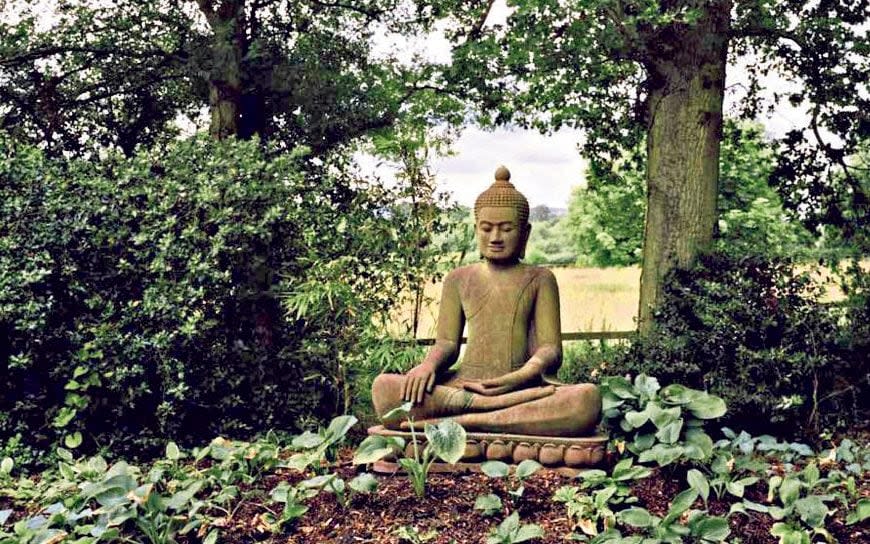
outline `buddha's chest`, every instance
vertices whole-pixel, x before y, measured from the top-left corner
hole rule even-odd
[[[529,332],[532,328],[535,297],[535,285],[531,278],[521,278],[522,281],[505,282],[501,284],[479,285],[466,296],[462,297],[462,304],[466,322],[468,340],[462,366],[468,378],[487,378],[499,376],[516,369],[528,359],[528,342]]]

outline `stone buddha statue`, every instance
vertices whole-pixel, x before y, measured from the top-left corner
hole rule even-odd
[[[450,416],[469,431],[560,437],[580,437],[593,433],[600,417],[601,400],[598,388],[591,384],[570,385],[557,383],[554,377],[562,358],[558,287],[554,275],[547,269],[521,263],[530,232],[528,200],[510,183],[510,172],[503,166],[496,171],[494,183],[476,199],[474,210],[476,235],[482,262],[454,269],[444,280],[435,342],[422,362],[405,374],[382,374],[373,382],[372,395],[376,412],[380,416],[408,401],[413,403],[411,413],[416,425]],[[462,361],[453,368],[459,357],[462,335],[466,325],[468,342]],[[408,422],[384,421],[385,427],[396,430],[407,429]]]

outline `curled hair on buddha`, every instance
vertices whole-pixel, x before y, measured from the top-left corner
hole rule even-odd
[[[529,213],[529,203],[525,196],[516,189],[509,181],[511,176],[510,171],[503,165],[498,167],[495,173],[495,182],[478,196],[475,202],[474,209],[475,222],[478,220],[480,208],[489,207],[503,207],[515,209],[518,213],[518,219],[520,224],[524,226],[528,225]]]

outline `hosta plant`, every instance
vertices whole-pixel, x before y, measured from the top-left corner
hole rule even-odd
[[[708,459],[713,452],[713,441],[703,428],[704,421],[723,416],[727,408],[721,398],[702,391],[693,390],[678,384],[672,384],[662,388],[656,379],[642,374],[631,381],[623,377],[615,376],[602,378],[601,383],[603,417],[606,424],[611,427],[619,448],[625,448],[637,456],[640,462],[654,462],[661,466],[669,465],[682,458],[699,461]]]
[[[412,455],[399,458],[398,463],[406,472],[418,497],[424,497],[427,477],[433,462],[438,459],[453,465],[460,460],[466,449],[466,432],[462,426],[450,419],[445,419],[435,424],[426,424],[423,429],[427,444],[422,448],[418,441],[416,428],[412,417],[407,417],[410,424]],[[360,444],[353,458],[354,464],[367,464],[376,462],[389,455],[404,451],[405,443],[401,437],[371,435]],[[402,414],[408,416],[412,403],[406,403],[384,415],[384,419],[390,419]]]

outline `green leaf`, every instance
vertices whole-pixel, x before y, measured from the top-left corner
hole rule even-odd
[[[509,472],[509,465],[503,462],[493,460],[495,461],[487,461],[481,464],[479,469],[490,478],[502,478],[507,476]]]
[[[607,390],[602,393],[602,412],[606,414],[608,411],[621,406],[625,403],[625,401]]]
[[[849,513],[846,518],[846,524],[851,525],[862,522],[870,517],[870,499],[865,498],[861,498],[856,505],[855,510]]]
[[[516,475],[520,480],[524,480],[542,468],[543,468],[541,464],[534,460],[530,459],[527,459],[520,462],[516,469]]]
[[[82,436],[81,432],[77,431],[75,433],[69,434],[64,437],[64,442],[65,446],[71,449],[77,448],[82,442]]]
[[[204,481],[194,481],[191,485],[184,489],[173,494],[165,503],[168,510],[181,511],[187,508],[188,505],[204,484]]]
[[[5,509],[7,510],[0,510],[0,526],[4,525],[10,517],[14,510],[10,509]]]
[[[450,419],[446,419],[441,421],[436,425],[427,424],[424,430],[428,443],[439,458],[448,463],[454,464],[460,460],[465,452],[466,444],[466,431],[461,425]]]
[[[615,464],[612,470],[612,476],[614,479],[621,480],[630,470],[633,464],[633,460],[630,456],[620,461]]]
[[[654,397],[657,391],[661,390],[661,387],[657,379],[653,377],[649,377],[644,374],[639,374],[634,381],[635,390],[639,392],[645,398],[650,399]]]
[[[528,541],[537,538],[543,538],[544,534],[543,529],[539,526],[535,524],[527,524],[519,527],[513,539],[514,544]]]
[[[619,399],[637,399],[637,396],[631,383],[621,376],[611,376],[602,379],[601,387],[607,392],[611,393]]]
[[[710,488],[708,480],[703,473],[696,469],[690,469],[687,474],[687,480],[692,489],[696,490],[700,495],[705,504],[709,497]]]
[[[728,521],[724,518],[720,517],[705,516],[694,526],[693,534],[703,540],[711,542],[720,542],[725,540],[730,533]]]
[[[357,492],[366,494],[374,492],[378,486],[378,481],[371,473],[361,473],[351,480],[348,485],[353,490]]]
[[[701,393],[698,397],[692,400],[687,407],[690,412],[696,417],[703,419],[710,419],[722,417],[727,411],[725,402],[719,397],[705,393]]]
[[[501,511],[503,506],[501,499],[497,495],[491,494],[485,494],[477,497],[474,504],[474,509],[482,511],[483,515],[488,516],[493,515]]]
[[[651,448],[641,453],[638,459],[641,462],[655,461],[661,466],[665,466],[677,460],[683,454],[684,450],[681,446],[671,446],[663,444],[657,444]]]
[[[769,513],[771,517],[775,520],[781,520],[785,518],[789,514],[791,509],[787,510],[783,508],[775,506],[770,506],[767,513]]]
[[[282,519],[285,521],[291,521],[300,518],[308,511],[309,507],[305,505],[297,503],[290,502],[286,503],[282,513]]]
[[[731,482],[726,482],[726,490],[731,494],[741,499],[744,495],[745,489],[743,484],[738,481]]]
[[[333,480],[338,476],[332,472],[331,474],[321,475],[316,476],[302,481],[299,485],[304,488],[309,489],[322,489]]]
[[[317,457],[312,455],[309,451],[309,453],[297,453],[290,456],[285,464],[289,468],[300,471],[304,471],[311,465],[317,461]]]
[[[801,471],[801,475],[808,486],[811,490],[815,486],[818,481],[820,477],[819,469],[815,463],[810,463]]]
[[[345,437],[350,428],[354,426],[358,421],[357,417],[350,415],[344,415],[333,418],[325,432],[325,440],[328,444],[332,444],[336,443]]]
[[[825,518],[829,512],[827,508],[819,496],[812,495],[807,497],[796,500],[794,504],[795,509],[802,520],[809,526],[815,528],[822,526]]]
[[[625,413],[624,418],[630,425],[634,429],[642,427],[649,419],[649,413],[645,410],[641,412],[635,411],[630,411]]]
[[[658,430],[663,427],[680,418],[681,411],[679,407],[675,407],[664,409],[654,402],[649,402],[646,408],[650,415],[650,419]]]
[[[69,462],[73,462],[73,456],[71,452],[61,447],[57,447],[56,452],[57,456],[62,460]]]
[[[654,517],[645,509],[636,507],[632,507],[617,513],[617,519],[627,525],[634,527],[651,527],[654,523]]]
[[[810,540],[808,535],[803,531],[795,528],[785,523],[779,522],[772,525],[770,532],[771,535],[780,537],[779,544],[809,544]]]
[[[370,435],[360,444],[355,453],[353,459],[353,464],[368,464],[376,462],[391,454],[401,450],[404,446],[404,440],[400,437],[389,437],[392,439],[379,435]]]
[[[301,435],[294,437],[291,443],[291,447],[295,449],[312,449],[318,447],[325,441],[325,437],[320,435],[320,434],[309,431],[305,431]]]
[[[14,467],[14,460],[10,457],[4,457],[0,463],[0,474],[9,475]]]
[[[202,544],[217,544],[219,534],[219,530],[213,529],[208,534],[204,540],[203,538]]]
[[[782,482],[779,491],[780,499],[784,506],[788,506],[795,502],[799,496],[801,484],[799,480],[794,476],[787,476]]]
[[[671,384],[662,389],[659,396],[666,404],[679,405],[683,405],[688,404],[700,396],[702,392],[691,389],[679,384]]]
[[[390,421],[405,418],[410,412],[412,408],[413,404],[411,402],[407,402],[389,411],[380,418],[384,421]]]
[[[650,433],[648,434],[637,434],[634,440],[630,446],[630,450],[636,453],[639,453],[649,449],[654,445],[656,440],[654,434]]]
[[[165,457],[172,461],[178,461],[181,457],[181,452],[177,444],[170,440],[166,445],[165,450]]]
[[[64,405],[58,412],[53,421],[53,426],[60,428],[65,427],[75,416],[78,410],[65,406]]]
[[[670,506],[668,513],[668,517],[672,516],[677,517],[690,508],[698,498],[699,492],[694,489],[687,489],[677,494]]]
[[[683,419],[681,418],[669,423],[660,429],[655,435],[657,439],[666,444],[675,444],[679,439],[683,424]]]

